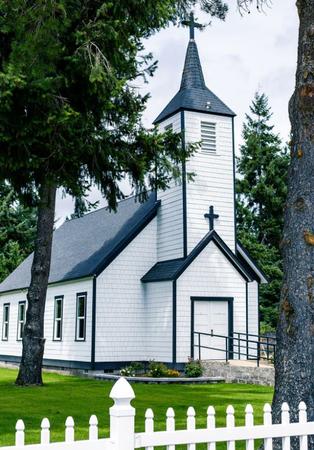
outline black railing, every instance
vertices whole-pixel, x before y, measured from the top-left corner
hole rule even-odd
[[[224,359],[226,362],[231,359],[240,359],[255,360],[258,367],[260,360],[274,361],[276,349],[276,338],[269,336],[263,336],[247,333],[243,333],[235,332],[230,336],[219,335],[212,333],[194,332],[193,354],[192,357],[202,360],[202,349],[212,350],[224,354],[222,358],[203,358],[204,359]],[[217,337],[219,341],[217,345]],[[215,339],[214,343],[211,342]]]

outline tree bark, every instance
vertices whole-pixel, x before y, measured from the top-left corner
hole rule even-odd
[[[297,6],[300,23],[299,29],[298,58],[295,90],[289,105],[289,112],[292,129],[291,152],[291,160],[288,179],[288,190],[283,237],[281,246],[283,256],[284,280],[281,295],[279,318],[277,330],[277,349],[275,361],[275,391],[273,401],[274,422],[280,422],[281,402],[288,402],[292,421],[298,421],[298,405],[302,400],[308,405],[308,419],[314,421],[314,0],[297,0]],[[314,443],[312,437],[309,442],[309,448],[314,450]],[[299,448],[295,438],[292,442],[292,448]]]
[[[39,198],[37,228],[34,255],[31,272],[31,281],[27,296],[28,303],[26,315],[26,319],[23,336],[23,343],[22,357],[16,384],[21,385],[42,385],[42,365],[45,341],[44,336],[44,316],[47,290],[50,268],[52,241],[54,222],[55,207],[56,187],[43,182],[39,189]]]

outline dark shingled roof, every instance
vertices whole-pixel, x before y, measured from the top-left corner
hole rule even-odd
[[[186,269],[209,243],[209,242],[213,241],[225,256],[242,276],[242,277],[248,281],[253,281],[253,278],[246,268],[215,231],[210,231],[197,245],[186,258],[182,258],[164,261],[156,263],[142,278],[142,282],[154,282],[176,280]]]
[[[155,193],[151,193],[145,203],[136,202],[134,197],[119,202],[116,214],[105,208],[92,212],[78,219],[67,221],[53,233],[52,257],[49,283],[57,282],[80,278],[99,274],[147,224],[156,214],[159,205]],[[0,285],[1,292],[29,287],[33,255],[30,255]]]
[[[230,116],[235,116],[235,113],[229,108],[211,91],[206,87],[202,70],[196,43],[192,38],[188,45],[180,88],[180,89],[177,93],[155,120],[154,123],[158,123],[182,109]]]

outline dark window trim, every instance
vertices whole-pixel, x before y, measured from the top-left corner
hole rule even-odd
[[[26,300],[22,300],[24,301],[19,301],[18,303],[17,320],[17,335],[16,340],[18,341],[22,341],[23,337],[23,335],[20,339],[19,334],[19,322],[20,324],[19,315],[20,305],[23,304],[25,305],[24,314],[24,318],[23,323],[25,326],[26,316]]]
[[[234,324],[233,321],[233,309],[234,297],[212,297],[192,296],[191,299],[191,358],[194,359],[194,301],[228,301],[228,332],[230,337],[234,336],[233,335]],[[231,338],[229,341],[229,359],[233,359],[233,343]]]
[[[75,342],[82,342],[86,341],[86,334],[87,310],[87,292],[80,292],[76,294],[76,306],[75,325]],[[84,312],[84,338],[78,338],[78,326],[77,328],[78,322],[78,301],[79,297],[81,297],[83,296],[85,297]]]
[[[58,342],[62,341],[63,337],[63,309],[64,299],[64,295],[58,295],[54,297],[54,309],[53,328],[53,339],[51,340]],[[56,300],[59,300],[57,299],[61,299],[61,318],[60,323],[61,321],[60,334],[60,338],[57,338],[55,335],[55,331],[56,313]]]
[[[173,123],[170,123],[164,127],[165,132],[166,131],[171,130],[173,130]]]
[[[3,312],[2,329],[2,341],[8,341],[9,339],[9,333],[10,315],[10,303],[4,303],[3,306]],[[7,307],[8,305],[8,322],[7,320],[8,326],[8,334],[6,338],[4,338],[4,323],[5,325],[4,315],[5,307]]]

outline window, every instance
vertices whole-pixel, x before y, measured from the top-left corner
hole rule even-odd
[[[62,330],[63,310],[63,296],[57,296],[59,297],[55,297],[54,308],[54,323],[53,336],[53,340],[58,341],[62,340]]]
[[[86,337],[86,308],[87,294],[85,293],[79,293],[78,295],[77,293],[76,315],[76,340],[79,341],[84,341]]]
[[[216,153],[216,123],[210,122],[205,122],[201,121],[201,139],[202,143],[201,148],[201,152],[207,154],[211,154]]]
[[[18,323],[17,336],[17,340],[22,340],[23,336],[25,322],[26,312],[26,302],[24,301],[22,301],[18,303]]]
[[[2,340],[8,340],[9,332],[9,318],[10,304],[4,304],[3,307],[3,316],[2,335]]]
[[[173,128],[173,124],[171,123],[167,125],[164,127],[165,132],[166,131],[171,130],[172,132]]]

